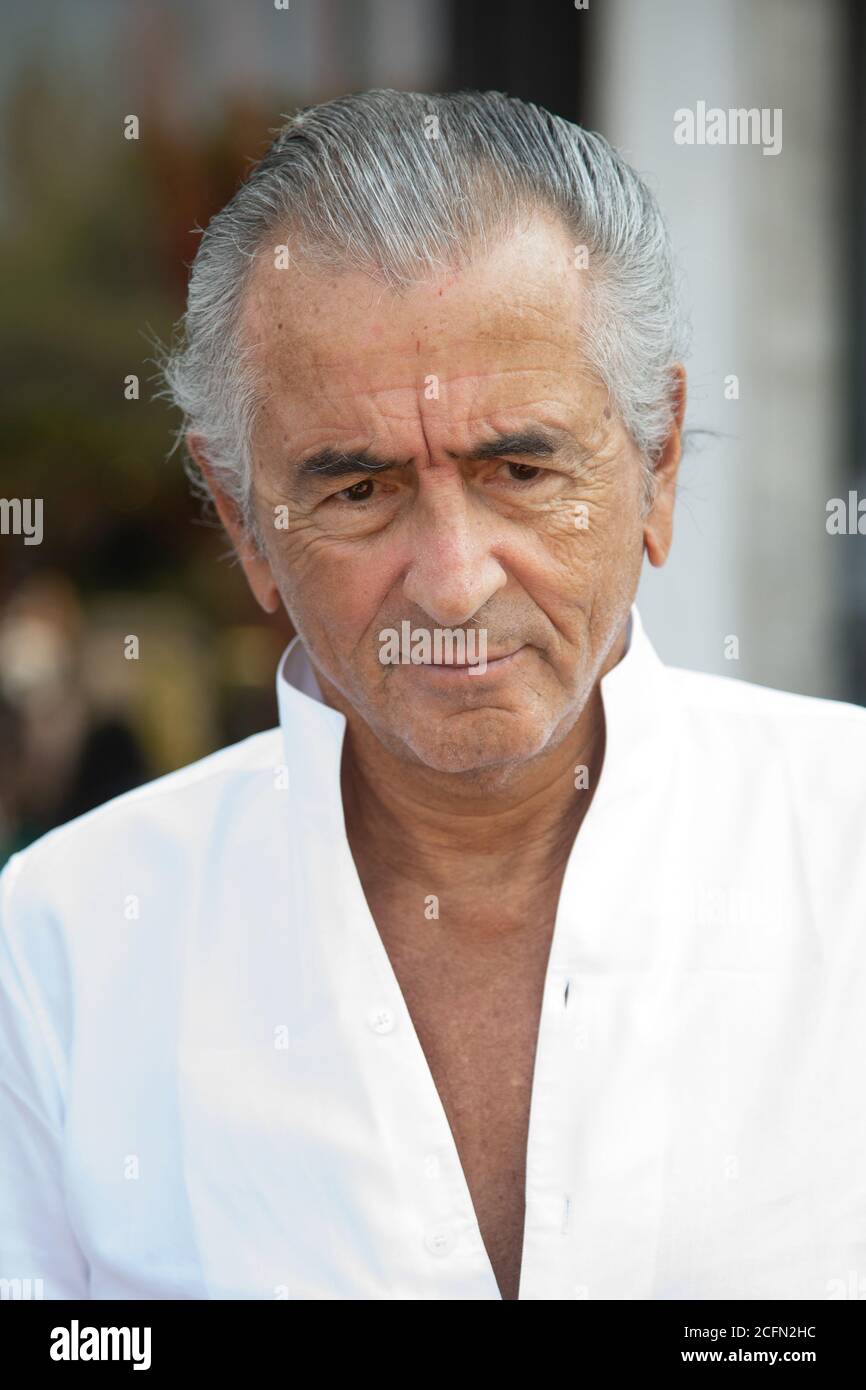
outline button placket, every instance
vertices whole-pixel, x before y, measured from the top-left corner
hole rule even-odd
[[[449,1255],[455,1247],[457,1242],[456,1232],[450,1227],[441,1225],[430,1228],[424,1236],[424,1243],[428,1251],[436,1257],[443,1257]]]
[[[385,1035],[393,1032],[396,1025],[396,1017],[393,1011],[385,1006],[376,1006],[369,1011],[367,1018],[367,1023],[371,1031],[379,1035]]]

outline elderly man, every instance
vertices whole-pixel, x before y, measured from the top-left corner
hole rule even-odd
[[[205,234],[193,267],[184,337],[165,365],[194,459],[264,610],[285,606],[298,633],[276,675],[280,726],[107,804],[16,855],[3,875],[3,1276],[43,1279],[45,1297],[380,1299],[754,1299],[846,1297],[852,1271],[866,1271],[866,897],[866,711],[663,667],[632,606],[644,555],[660,566],[669,552],[685,396],[681,335],[667,233],[649,190],[603,139],[497,93],[438,96],[373,91],[299,113]]]

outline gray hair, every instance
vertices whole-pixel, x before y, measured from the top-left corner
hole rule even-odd
[[[191,270],[187,308],[173,347],[162,353],[161,364],[167,395],[184,413],[179,438],[189,430],[201,436],[215,481],[235,501],[255,536],[251,489],[250,441],[259,398],[256,377],[239,326],[245,290],[256,256],[277,237],[294,262],[367,273],[396,293],[435,271],[457,267],[515,227],[519,218],[545,209],[555,212],[587,256],[587,314],[582,328],[588,365],[608,390],[612,405],[644,461],[646,506],[653,497],[653,470],[672,424],[674,407],[670,373],[687,348],[669,236],[655,199],[646,184],[605,139],[535,105],[497,92],[442,94],[371,90],[300,110],[281,129],[262,160],[204,232]],[[192,459],[187,469],[200,494],[208,491]]]

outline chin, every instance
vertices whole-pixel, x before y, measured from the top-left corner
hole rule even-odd
[[[490,708],[471,711],[448,718],[432,719],[405,731],[402,741],[419,762],[434,771],[455,774],[492,772],[498,770],[506,773],[541,753],[548,744],[551,729],[539,730],[523,715]]]

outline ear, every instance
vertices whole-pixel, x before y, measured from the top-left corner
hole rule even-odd
[[[671,429],[655,468],[656,490],[653,505],[644,522],[644,546],[651,564],[659,568],[665,563],[672,543],[673,520],[676,482],[682,451],[681,436],[686,403],[686,373],[682,364],[677,364],[671,371],[671,394],[674,410]]]
[[[237,503],[221,486],[208,461],[205,442],[201,436],[191,433],[186,436],[187,448],[206,481],[221,521],[233,544],[253,595],[266,613],[274,613],[280,608],[280,596],[267,558],[261,554],[244,521]]]

